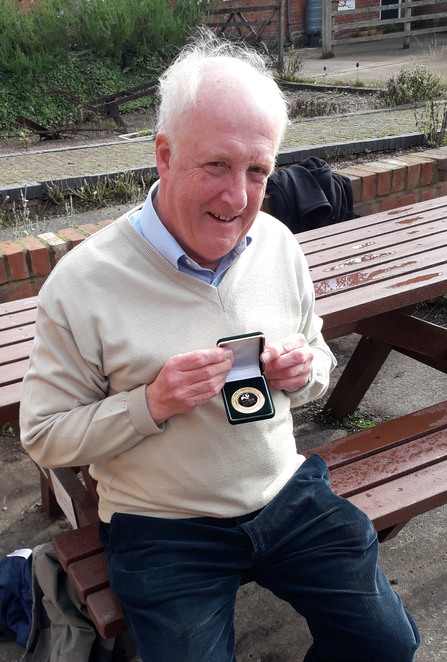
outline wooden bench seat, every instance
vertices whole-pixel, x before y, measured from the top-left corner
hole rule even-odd
[[[305,455],[315,452],[322,456],[329,466],[332,486],[335,492],[353,502],[369,516],[378,532],[379,541],[383,542],[394,537],[411,518],[447,503],[447,401],[425,409],[306,451]],[[65,532],[54,537],[53,542],[56,553],[79,597],[85,603],[100,634],[106,638],[121,634],[126,628],[118,602],[110,589],[104,552],[98,536],[98,525],[95,521],[76,530]]]

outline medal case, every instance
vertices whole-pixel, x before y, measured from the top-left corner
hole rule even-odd
[[[217,346],[229,349],[235,354],[235,360],[231,370],[227,376],[225,385],[221,391],[229,423],[233,425],[271,418],[276,414],[267,381],[263,373],[264,367],[260,357],[265,347],[265,336],[260,332],[252,333],[223,338],[217,341]]]

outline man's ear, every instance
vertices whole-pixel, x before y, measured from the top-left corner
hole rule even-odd
[[[167,176],[169,172],[170,167],[170,163],[172,155],[169,140],[166,134],[160,133],[156,137],[155,143],[156,153],[156,160],[158,172],[160,177]]]

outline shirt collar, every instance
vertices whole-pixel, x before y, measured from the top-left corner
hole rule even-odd
[[[154,208],[153,201],[158,189],[159,180],[152,185],[147,198],[141,210],[131,215],[130,219],[132,223],[143,236],[168,262],[177,269],[188,273],[212,284],[216,284],[216,280],[220,280],[225,272],[239,255],[248,247],[252,240],[250,236],[245,236],[229,253],[222,257],[215,272],[209,269],[203,268],[190,258],[162,223]]]

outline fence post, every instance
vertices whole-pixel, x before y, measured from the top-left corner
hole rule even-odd
[[[284,0],[279,0],[278,21],[278,68],[280,75],[284,70]]]
[[[411,22],[409,21],[404,23],[404,27],[405,37],[404,41],[403,48],[406,49],[410,47],[410,42]],[[405,0],[405,18],[407,19],[411,17],[411,5],[410,7],[411,0]]]
[[[322,58],[330,58],[334,56],[332,45],[332,0],[323,0],[322,3]]]

